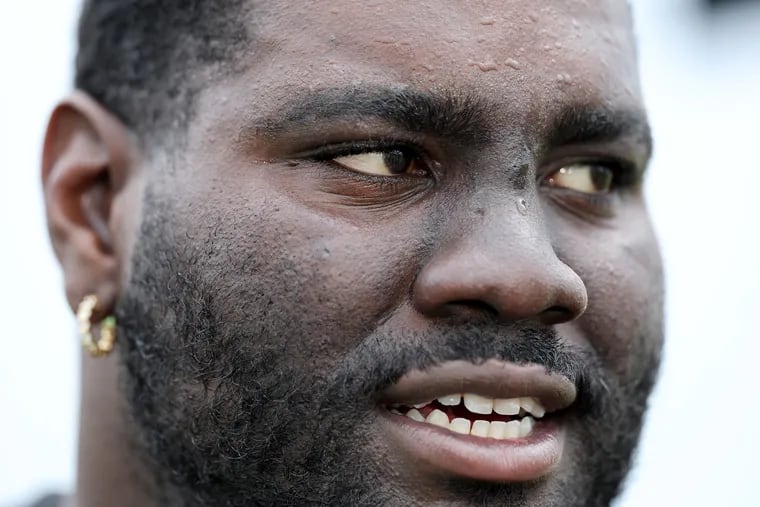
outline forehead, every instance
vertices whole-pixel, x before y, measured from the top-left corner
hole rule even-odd
[[[242,57],[242,71],[222,93],[209,93],[202,97],[201,108],[221,122],[244,103],[250,107],[249,114],[267,116],[297,95],[321,89],[356,87],[406,87],[418,90],[444,91],[449,95],[464,95],[494,105],[492,113],[502,119],[501,125],[552,123],[552,115],[570,103],[632,110],[641,108],[634,43],[629,8],[625,0],[485,0],[377,1],[332,0],[326,1],[276,1],[261,3],[252,10],[250,51]]]

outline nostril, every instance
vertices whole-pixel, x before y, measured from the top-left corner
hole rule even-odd
[[[541,322],[545,324],[556,324],[573,320],[574,317],[573,312],[566,308],[561,306],[552,306],[542,311],[539,315]]]

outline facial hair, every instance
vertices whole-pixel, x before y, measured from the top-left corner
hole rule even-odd
[[[153,491],[160,505],[203,505],[226,506],[261,505],[415,505],[423,502],[392,482],[372,456],[367,434],[376,419],[378,394],[410,370],[427,368],[451,360],[466,360],[476,363],[491,359],[543,365],[548,372],[563,375],[576,384],[579,396],[567,421],[575,462],[571,472],[543,482],[527,484],[497,484],[461,479],[443,480],[440,486],[452,505],[511,505],[604,506],[616,496],[628,469],[640,432],[646,401],[656,376],[658,356],[653,352],[636,363],[640,366],[623,378],[608,371],[593,352],[570,345],[551,328],[501,323],[487,319],[457,324],[439,323],[422,333],[380,323],[362,336],[344,337],[348,347],[341,356],[311,360],[317,343],[340,341],[343,337],[321,334],[320,319],[311,309],[276,303],[288,299],[283,287],[270,282],[292,275],[292,266],[254,275],[235,262],[219,264],[207,252],[224,248],[224,238],[202,242],[178,231],[174,211],[149,200],[132,261],[130,280],[117,306],[122,389],[134,430],[134,448],[154,478]]]

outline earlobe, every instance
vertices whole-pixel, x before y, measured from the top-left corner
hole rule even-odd
[[[118,214],[114,208],[118,195],[124,189],[132,171],[136,146],[128,129],[98,103],[84,93],[77,92],[56,107],[51,116],[44,144],[42,162],[42,180],[48,226],[54,250],[63,268],[66,294],[70,306],[74,311],[82,299],[89,294],[95,294],[100,302],[101,318],[113,308],[119,291],[121,271],[114,233],[118,228]]]

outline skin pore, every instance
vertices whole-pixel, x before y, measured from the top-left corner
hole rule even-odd
[[[662,267],[640,187],[651,149],[639,88],[630,15],[626,2],[608,0],[554,2],[533,0],[377,2],[270,2],[253,10],[250,48],[223,78],[211,79],[197,98],[188,126],[163,134],[160,143],[144,143],[85,93],[77,92],[54,111],[45,145],[43,177],[52,240],[65,272],[67,297],[73,309],[86,294],[97,293],[102,305],[96,318],[115,312],[119,324],[117,351],[105,360],[84,359],[80,471],[74,505],[609,505],[627,471],[657,368],[662,341]],[[490,360],[536,365],[575,384],[578,397],[560,417],[566,435],[561,458],[544,477],[524,482],[485,481],[453,475],[395,445],[382,396],[407,373],[459,360],[478,365]]]

